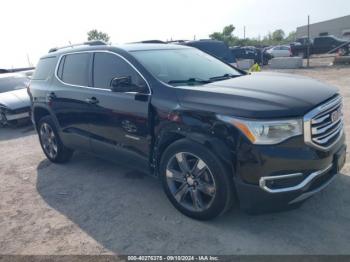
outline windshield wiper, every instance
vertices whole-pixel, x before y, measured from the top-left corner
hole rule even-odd
[[[212,82],[213,81],[208,80],[204,80],[199,78],[190,78],[186,80],[171,80],[167,82],[170,84],[180,84],[185,83],[189,84],[196,83],[202,83],[204,84]]]
[[[237,77],[240,75],[225,74],[224,75],[218,76],[216,76],[209,78],[211,81],[218,81],[227,79]]]

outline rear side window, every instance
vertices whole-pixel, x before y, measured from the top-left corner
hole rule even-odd
[[[55,68],[56,62],[56,61],[55,57],[47,57],[49,58],[44,58],[40,59],[32,78],[34,80],[45,80],[49,78],[53,73]]]
[[[110,84],[113,78],[120,77],[131,76],[132,84],[136,85],[146,92],[149,91],[145,82],[141,77],[126,61],[119,57],[115,55],[109,53],[97,52],[94,56],[93,77],[93,81],[94,85],[93,86],[97,88],[109,89],[111,88]]]
[[[91,53],[78,53],[74,54],[65,55],[61,60],[58,71],[58,75],[62,81],[68,84],[75,85],[84,86],[88,86],[89,80],[89,69]]]

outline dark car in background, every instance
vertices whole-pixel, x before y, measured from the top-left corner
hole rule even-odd
[[[260,65],[267,65],[270,59],[274,58],[273,57],[272,55],[268,53],[266,49],[254,47],[252,46],[249,46],[245,47],[230,47],[231,52],[234,57],[239,60],[240,59],[250,59],[254,60],[254,63],[256,63]]]
[[[10,124],[11,125],[17,124],[17,123],[28,120],[30,117],[30,99],[28,95],[26,87],[28,86],[30,80],[30,76],[33,72],[33,70],[22,71],[24,72],[10,73],[6,73],[0,74],[0,125],[3,126]]]
[[[341,39],[331,35],[326,36],[322,36],[316,37],[314,39],[310,39],[309,48],[309,55],[318,54],[325,54],[330,52],[333,53],[338,52],[342,55],[345,55],[349,54],[350,48],[350,44],[349,40]],[[297,41],[291,44],[291,51],[293,56],[299,56],[307,59],[308,49],[308,38],[304,37],[297,39]]]
[[[237,67],[237,63],[236,58],[229,48],[224,42],[216,40],[206,39],[201,39],[203,40],[186,41],[180,42],[180,44],[197,48],[213,56],[218,58],[223,61]]]
[[[236,200],[242,209],[249,210],[278,209],[285,206],[295,207],[330,184],[345,163],[346,149],[341,97],[336,88],[306,77],[267,72],[249,74],[239,70],[204,52],[190,46],[166,44],[131,44],[118,46],[90,42],[53,50],[41,58],[28,90],[32,104],[32,120],[36,128],[43,151],[49,160],[56,163],[63,163],[70,160],[75,150],[84,150],[105,158],[132,164],[134,168],[142,163],[156,176],[160,177],[166,195],[174,206],[185,215],[198,219],[209,219],[225,213]]]

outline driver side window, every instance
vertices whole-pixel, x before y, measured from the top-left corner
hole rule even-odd
[[[98,88],[107,89],[111,89],[111,82],[113,78],[120,77],[131,77],[131,82],[133,87],[134,87],[132,91],[134,91],[136,86],[140,93],[147,93],[148,91],[147,85],[140,75],[124,60],[116,55],[109,53],[101,52],[97,52],[94,54],[93,71],[93,87]]]

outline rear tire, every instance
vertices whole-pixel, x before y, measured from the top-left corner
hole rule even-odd
[[[38,132],[40,143],[44,153],[48,159],[52,162],[57,163],[63,163],[68,162],[71,158],[73,154],[73,150],[70,149],[64,146],[58,134],[57,129],[54,122],[50,116],[46,116],[39,120],[38,127]]]
[[[195,143],[185,139],[181,139],[170,145],[165,151],[161,159],[160,168],[160,175],[164,191],[168,198],[175,207],[185,215],[198,220],[208,220],[216,217],[222,214],[232,206],[234,189],[232,176],[221,160],[216,157],[211,151],[201,144]]]

